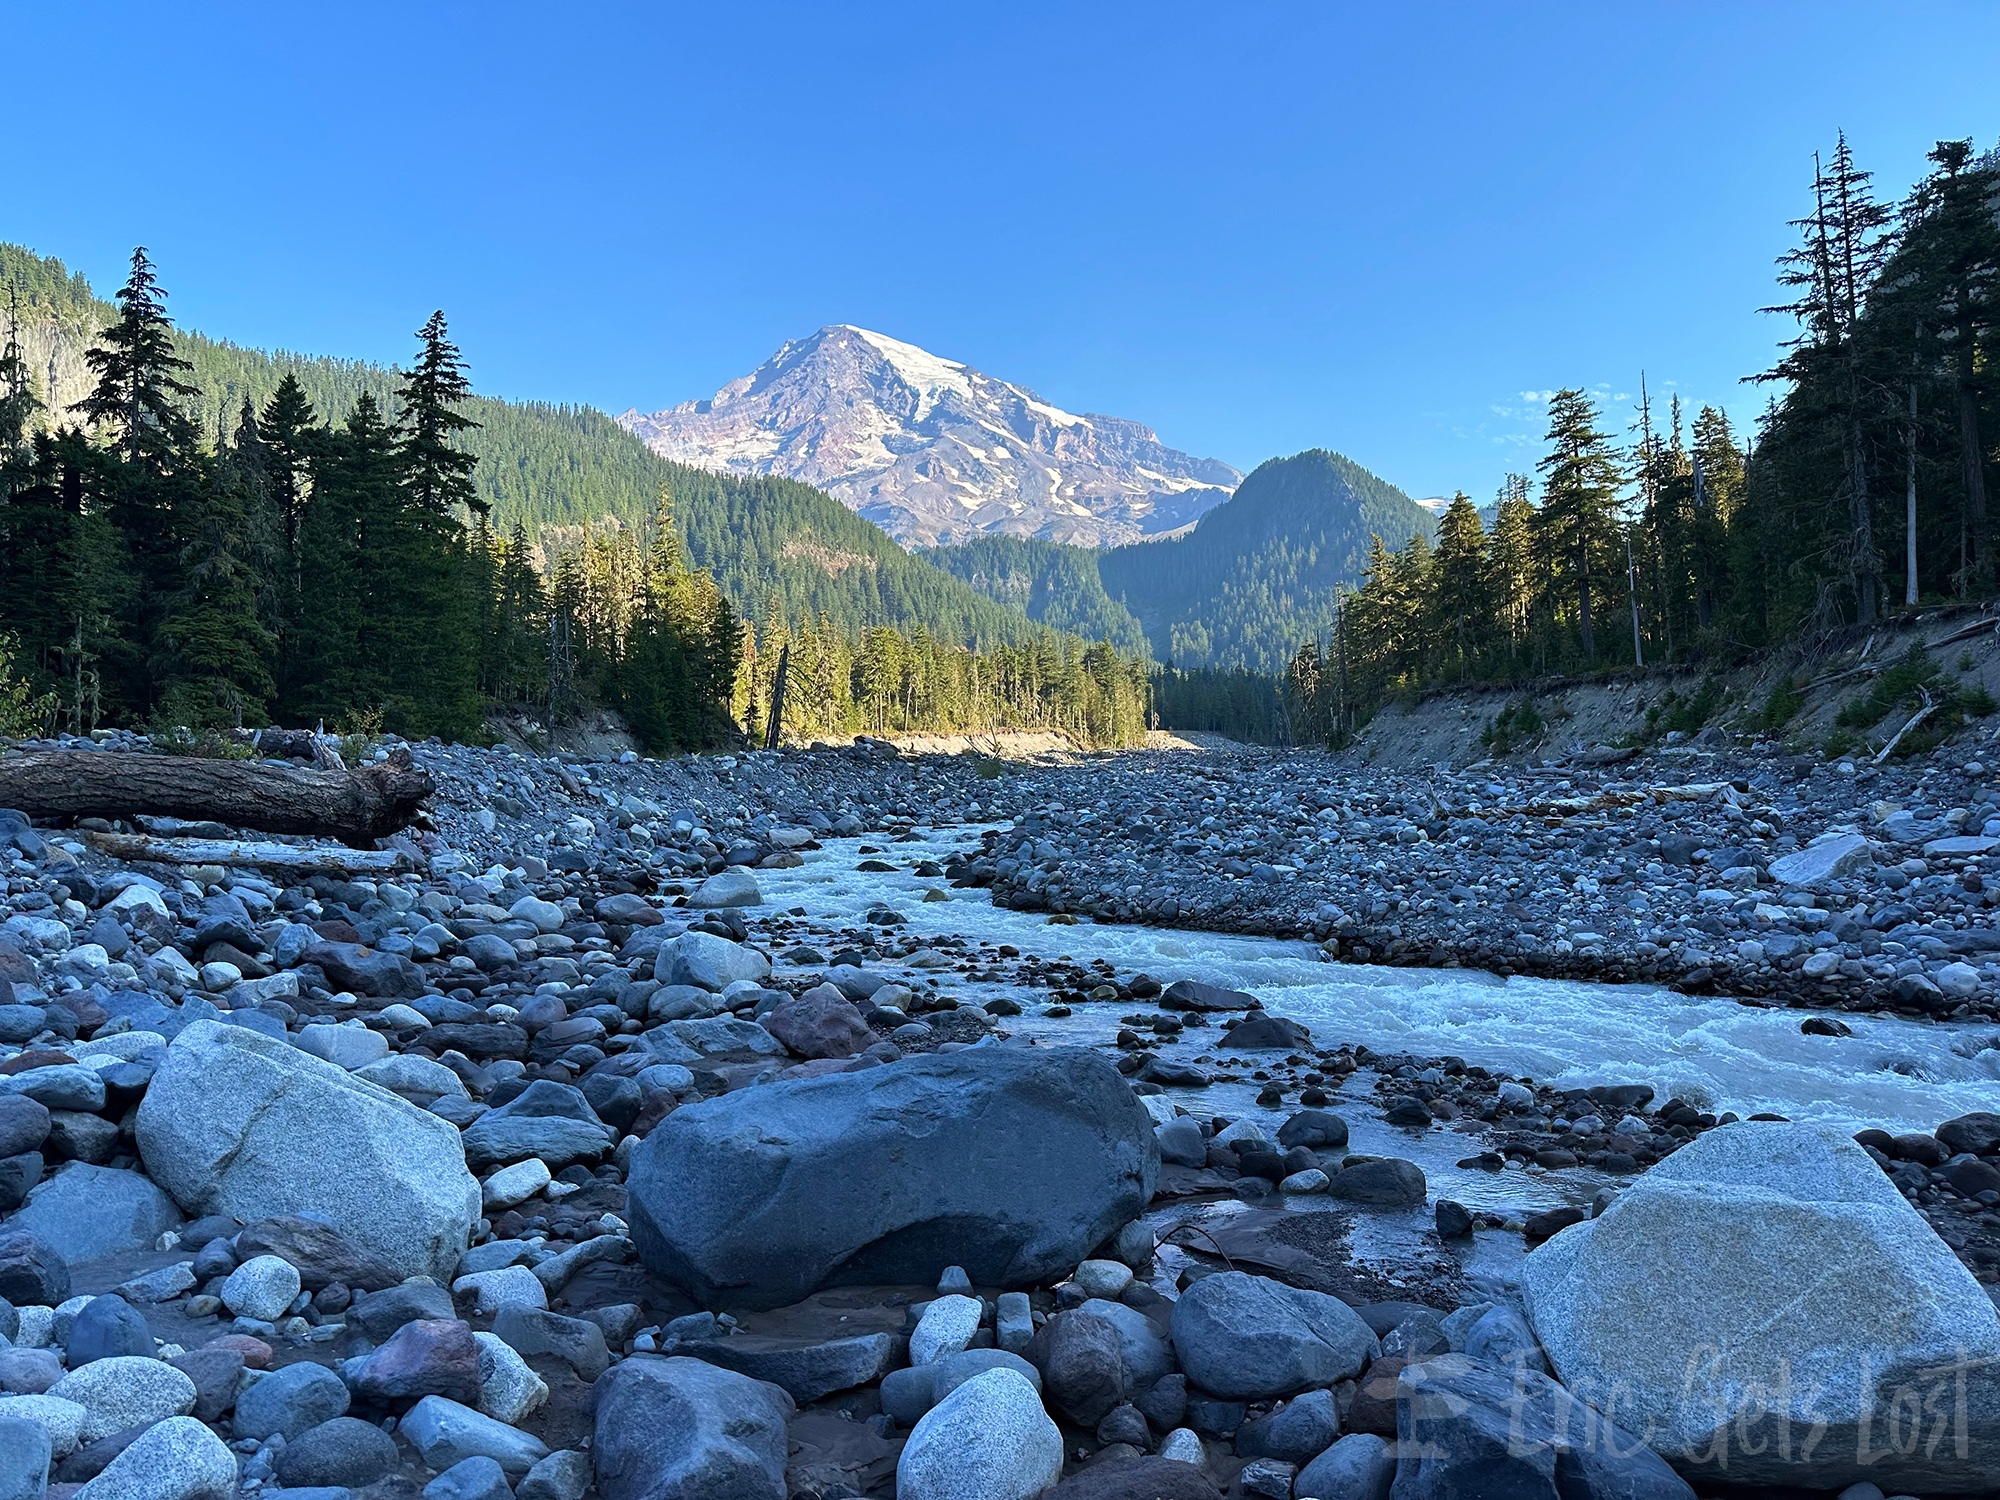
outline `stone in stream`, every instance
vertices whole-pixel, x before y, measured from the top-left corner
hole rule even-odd
[[[762,906],[764,898],[754,876],[747,869],[729,868],[709,877],[687,898],[690,908],[712,909]]]
[[[1110,1061],[1087,1051],[978,1047],[955,1053],[916,1057],[859,1072],[771,1084],[684,1106],[667,1117],[632,1153],[627,1212],[642,1261],[709,1307],[769,1308],[797,1302],[822,1285],[933,1283],[945,1265],[960,1265],[982,1286],[1033,1286],[1060,1277],[1148,1204],[1159,1161],[1150,1120]]]
[[[916,1425],[898,1458],[895,1489],[899,1500],[1030,1500],[1061,1478],[1064,1444],[1059,1430],[1042,1407],[1040,1395],[1028,1381],[1012,1370],[997,1367],[972,1377],[931,1408]]]
[[[1197,1280],[1175,1303],[1171,1317],[1174,1347],[1189,1380],[1204,1391],[1233,1400],[1268,1399],[1354,1377],[1380,1349],[1376,1337],[1351,1307],[1334,1297],[1240,1272],[1223,1272]]]
[[[1182,980],[1170,985],[1158,999],[1159,1009],[1173,1011],[1219,1013],[1257,1009],[1262,1003],[1247,993],[1223,988],[1196,981]]]
[[[1415,1163],[1399,1158],[1379,1158],[1345,1167],[1333,1175],[1328,1191],[1333,1197],[1355,1202],[1391,1206],[1421,1206],[1425,1200],[1428,1186],[1423,1172]]]
[[[1522,1277],[1533,1327],[1558,1377],[1585,1390],[1619,1389],[1621,1419],[1650,1428],[1653,1447],[1688,1472],[1744,1484],[1831,1489],[1863,1480],[1920,1493],[1992,1489],[2000,1482],[2000,1332],[1988,1294],[1861,1148],[1834,1130],[1778,1122],[1744,1122],[1706,1132],[1626,1187],[1600,1216],[1566,1229],[1527,1256]],[[1899,1420],[1909,1437],[1901,1450],[1883,1448],[1883,1435]]]
[[[593,1455],[597,1488],[606,1500],[786,1500],[787,1424],[795,1412],[793,1400],[780,1388],[693,1358],[637,1355],[622,1362],[597,1384]]]
[[[1298,1023],[1276,1016],[1260,1014],[1251,1016],[1228,1030],[1217,1045],[1227,1048],[1292,1050],[1310,1045],[1309,1030]]]
[[[188,1213],[228,1213],[243,1221],[302,1210],[325,1215],[333,1227],[404,1275],[449,1276],[480,1212],[479,1185],[468,1170],[458,1131],[444,1120],[335,1066],[242,1028],[199,1020],[174,1039],[139,1108],[135,1135],[148,1172]]]

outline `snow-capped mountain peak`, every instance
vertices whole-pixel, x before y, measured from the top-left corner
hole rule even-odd
[[[955,541],[995,532],[1103,546],[1182,529],[1231,493],[1242,475],[1216,459],[1197,459],[1164,446],[1149,428],[1123,419],[1066,412],[1022,387],[871,330],[838,324],[786,345],[755,371],[722,387],[713,397],[647,415],[631,410],[617,419],[663,456],[698,467],[791,477],[824,489],[910,546]]]

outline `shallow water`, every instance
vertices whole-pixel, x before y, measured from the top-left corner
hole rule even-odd
[[[831,840],[798,870],[757,872],[770,907],[804,906],[814,924],[857,925],[869,906],[886,903],[907,918],[909,932],[1012,944],[1028,954],[1107,960],[1123,975],[1144,971],[1165,983],[1187,977],[1251,992],[1272,1011],[1305,1022],[1321,1045],[1356,1042],[1378,1051],[1460,1056],[1472,1064],[1565,1087],[1639,1082],[1718,1111],[1769,1112],[1848,1127],[1926,1130],[1955,1115],[2000,1106],[2000,1025],[1989,1023],[1930,1024],[1889,1017],[1842,1015],[1853,1037],[1806,1036],[1799,1030],[1803,1012],[1746,1007],[1727,998],[1686,996],[1662,987],[1500,977],[1473,970],[1402,969],[1326,962],[1312,943],[1129,925],[1050,926],[1045,915],[995,907],[985,891],[957,890],[906,872],[861,874],[854,865],[871,856],[905,867],[978,843],[978,828],[926,831],[918,842],[881,844],[881,856],[858,855],[859,840]],[[1118,1007],[1083,1007],[1077,1012],[1080,1027],[1114,1032]],[[932,886],[948,891],[950,901],[924,903],[921,894]],[[982,987],[955,983],[968,996]]]
[[[1381,1052],[1460,1056],[1470,1064],[1565,1087],[1639,1082],[1717,1111],[1769,1112],[1841,1126],[1927,1131],[1958,1113],[2000,1108],[2000,1027],[1843,1015],[1849,1039],[1802,1035],[1802,1012],[1746,1007],[1726,998],[1685,996],[1661,987],[1501,977],[1474,970],[1397,969],[1327,962],[1309,942],[1124,925],[1050,925],[1046,915],[995,907],[986,891],[952,889],[942,880],[908,873],[918,862],[979,845],[979,827],[923,831],[917,840],[830,839],[798,869],[756,872],[770,911],[802,907],[817,933],[860,927],[869,908],[886,904],[905,917],[910,934],[1007,944],[1047,959],[1106,960],[1124,977],[1143,971],[1165,984],[1186,977],[1251,992],[1271,1011],[1308,1024],[1319,1046],[1358,1043]],[[1457,1162],[1481,1149],[1479,1140],[1449,1129],[1414,1132],[1385,1125],[1372,1107],[1372,1073],[1352,1077],[1330,1106],[1350,1122],[1352,1152],[1406,1157],[1423,1167],[1435,1198],[1515,1214],[1587,1200],[1611,1178],[1586,1167],[1561,1171],[1459,1169]],[[1004,1023],[1011,1032],[1051,1041],[1108,1042],[1137,1003],[1079,1006],[1068,1020],[1040,1017],[1043,993],[944,973],[938,982],[972,1004],[1009,993],[1028,1013]],[[1354,1218],[1355,1259],[1390,1267],[1436,1251],[1428,1210],[1363,1212]],[[1201,1115],[1264,1118],[1272,1130],[1292,1108],[1261,1109],[1252,1083],[1218,1083],[1201,1090],[1170,1090],[1177,1104]],[[1521,1255],[1518,1237],[1482,1235],[1454,1252],[1471,1280],[1492,1286],[1509,1281]],[[1216,1033],[1193,1030],[1185,1042],[1156,1049],[1173,1059],[1212,1049]],[[854,867],[867,857],[897,865],[895,873],[862,873]],[[949,894],[948,902],[923,902],[933,887]],[[1332,1204],[1308,1198],[1290,1200],[1299,1209]]]

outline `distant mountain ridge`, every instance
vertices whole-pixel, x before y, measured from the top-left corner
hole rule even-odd
[[[1110,545],[1181,531],[1230,495],[1242,474],[1219,460],[1192,457],[1164,445],[1150,428],[1122,418],[1065,412],[1027,389],[870,330],[839,324],[787,344],[750,374],[728,383],[712,397],[646,415],[630,409],[616,419],[662,457],[690,466],[730,473],[780,475],[820,488],[910,547],[956,542],[984,535],[1033,537],[1088,546]]]
[[[1034,540],[991,539],[928,551],[923,556],[992,597],[1025,609],[1030,617],[1087,635],[1123,640],[1141,632],[1157,660],[1183,667],[1219,667],[1281,673],[1300,644],[1332,631],[1339,587],[1358,585],[1373,534],[1394,547],[1435,530],[1435,515],[1394,486],[1338,454],[1316,449],[1260,464],[1229,501],[1207,512],[1190,534],[1095,551]]]

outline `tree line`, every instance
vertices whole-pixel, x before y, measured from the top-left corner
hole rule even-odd
[[[1707,405],[1689,419],[1676,397],[1663,414],[1642,394],[1628,442],[1619,442],[1598,405],[1579,387],[1555,392],[1537,476],[1509,475],[1487,518],[1461,492],[1445,510],[1433,540],[1420,531],[1395,550],[1374,536],[1360,587],[1342,599],[1333,627],[1298,649],[1287,673],[1287,702],[1302,737],[1340,739],[1389,693],[1428,685],[1711,660],[1933,602],[1991,597],[2000,589],[1988,495],[1995,456],[1995,335],[2000,323],[2000,151],[1976,158],[1969,141],[1938,143],[1928,171],[1899,205],[1878,202],[1843,136],[1813,173],[1811,208],[1793,223],[1800,241],[1779,263],[1785,301],[1766,309],[1797,324],[1776,367],[1751,378],[1772,391],[1752,442],[1741,441],[1724,411]]]
[[[650,539],[587,549],[544,583],[518,530],[504,542],[493,534],[465,439],[478,428],[464,366],[440,312],[425,323],[412,367],[396,374],[388,406],[363,389],[342,421],[324,420],[290,371],[260,406],[245,393],[231,423],[208,424],[193,362],[180,353],[154,268],[141,248],[117,297],[118,314],[86,354],[94,384],[84,400],[46,420],[12,320],[0,364],[0,634],[46,730],[86,731],[102,724],[213,729],[284,722],[383,727],[409,737],[479,738],[487,707],[547,703],[557,716],[586,695],[621,706],[648,747],[660,751],[711,744],[725,734],[738,628],[719,590],[687,566],[664,507]]]
[[[738,719],[754,738],[766,733],[775,706],[786,740],[800,742],[899,732],[979,734],[1002,730],[1061,730],[1092,746],[1119,747],[1141,744],[1149,721],[1148,663],[1143,655],[1124,655],[1107,643],[1087,644],[1076,637],[1042,630],[1018,645],[976,649],[940,639],[921,625],[908,632],[881,625],[852,636],[823,614],[816,622],[788,623],[774,597],[759,631],[746,632],[736,700]]]

